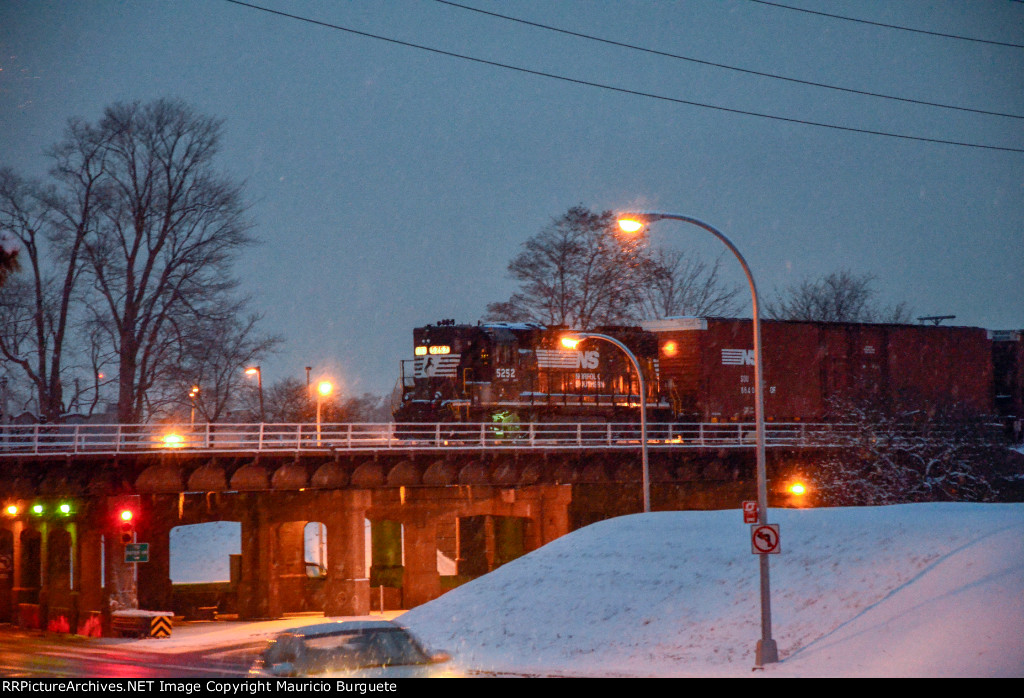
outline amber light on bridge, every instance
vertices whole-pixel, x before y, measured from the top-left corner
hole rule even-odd
[[[162,445],[166,448],[180,448],[184,447],[185,443],[184,437],[182,435],[175,433],[169,433],[162,437]]]

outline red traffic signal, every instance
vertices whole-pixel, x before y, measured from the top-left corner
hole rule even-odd
[[[134,536],[134,526],[133,522],[134,514],[132,510],[128,509],[124,509],[119,514],[121,537],[122,543],[127,545],[133,542]]]

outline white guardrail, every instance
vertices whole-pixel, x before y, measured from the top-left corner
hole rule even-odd
[[[0,457],[31,455],[148,453],[157,452],[334,452],[503,449],[528,450],[597,448],[608,449],[635,449],[640,447],[640,426],[635,423],[528,423],[510,424],[488,423],[354,423],[312,424],[249,423],[229,424],[217,423],[189,425],[66,424],[0,425]],[[753,447],[756,439],[755,423],[654,423],[647,426],[648,446],[652,448]],[[786,423],[766,423],[766,446],[820,445],[835,438],[843,428],[837,424]]]

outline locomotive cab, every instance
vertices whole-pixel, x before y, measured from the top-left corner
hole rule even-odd
[[[442,321],[437,324],[414,329],[414,360],[403,362],[403,400],[394,417],[398,422],[433,422],[456,421],[481,422],[551,421],[639,421],[639,384],[630,363],[621,351],[597,343],[569,352],[559,342],[567,329],[527,323],[493,323],[478,325],[457,325],[452,321]],[[639,356],[648,392],[648,407],[659,409],[657,342],[653,335],[636,327],[607,327],[598,330],[614,334]]]

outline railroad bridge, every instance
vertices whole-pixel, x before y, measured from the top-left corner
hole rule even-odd
[[[433,599],[451,586],[481,574],[588,523],[642,510],[640,439],[637,424],[341,424],[216,424],[181,427],[162,425],[40,425],[0,427],[0,484],[5,512],[0,520],[0,621],[83,632],[109,624],[110,609],[134,607],[197,615],[233,612],[243,619],[270,618],[297,611],[322,611],[328,615],[362,615],[375,608],[409,608]],[[652,506],[656,510],[729,508],[754,497],[754,424],[648,425]],[[231,558],[231,582],[203,587],[173,585],[170,572],[170,533],[175,527],[217,521],[239,522],[242,554]],[[769,424],[766,431],[773,505],[787,504],[781,487],[811,450],[822,448],[823,424]],[[304,533],[309,522],[321,523],[326,532],[325,567],[311,566]],[[141,542],[149,545],[145,562],[128,561]],[[124,510],[134,513],[130,525],[117,519]]]

